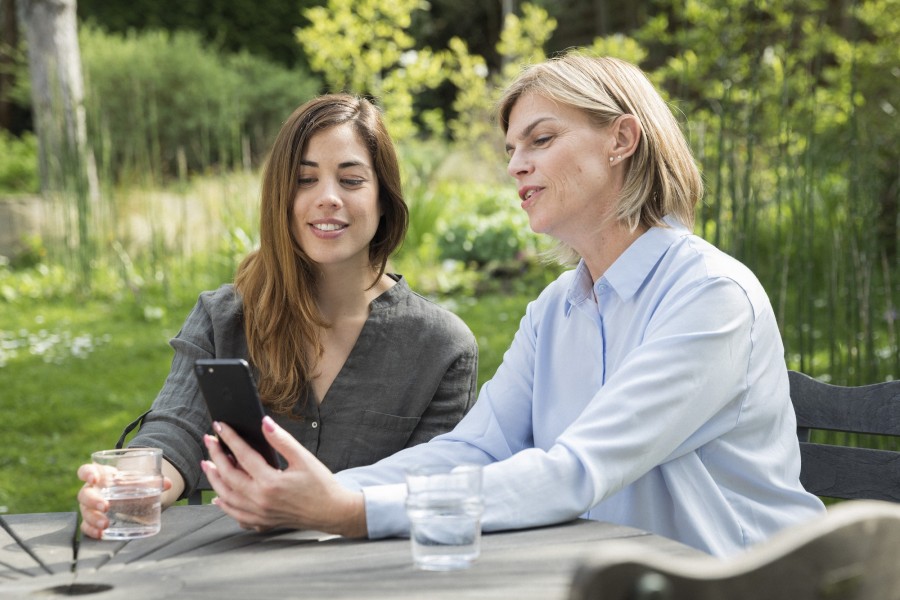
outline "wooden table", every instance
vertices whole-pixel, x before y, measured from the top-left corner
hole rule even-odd
[[[56,597],[79,596],[89,599],[205,599],[334,598],[395,599],[400,598],[565,599],[574,570],[581,558],[606,540],[626,538],[682,556],[699,552],[668,539],[623,526],[581,519],[557,526],[482,535],[482,555],[469,570],[449,572],[426,572],[413,569],[408,539],[351,540],[311,531],[278,531],[263,534],[245,531],[213,505],[172,507],[163,513],[162,531],[154,537],[125,542],[101,541],[83,538],[73,558],[73,539],[77,521],[75,513],[14,514],[4,517],[16,535],[45,566],[46,570],[5,531],[0,530],[0,598]]]

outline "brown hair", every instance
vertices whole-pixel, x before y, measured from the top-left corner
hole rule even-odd
[[[571,53],[528,67],[508,86],[499,102],[499,120],[504,133],[508,130],[510,113],[520,97],[528,93],[533,93],[584,111],[598,128],[606,127],[622,114],[635,115],[641,127],[641,136],[637,149],[628,162],[621,196],[616,211],[616,218],[634,230],[641,224],[647,227],[664,226],[663,217],[672,214],[689,228],[694,224],[694,208],[703,194],[703,182],[689,147],[674,115],[652,84],[638,67],[620,59],[588,56],[577,52]]]
[[[323,351],[318,330],[328,326],[317,307],[314,292],[319,276],[317,265],[306,255],[291,232],[292,208],[297,193],[301,157],[311,137],[324,129],[350,123],[370,154],[378,184],[378,199],[383,215],[369,247],[370,262],[377,273],[372,285],[384,274],[389,256],[402,244],[408,224],[408,209],[402,195],[399,165],[394,147],[377,108],[367,100],[346,94],[320,96],[298,107],[286,121],[277,135],[264,169],[261,188],[260,248],[246,257],[238,268],[234,286],[243,299],[243,316],[250,360],[259,372],[258,383],[261,400],[278,414],[290,414],[305,388]]]

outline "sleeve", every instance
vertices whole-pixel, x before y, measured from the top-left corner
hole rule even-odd
[[[192,493],[200,477],[200,461],[206,456],[201,437],[210,430],[211,424],[205,404],[193,371],[194,361],[199,358],[210,358],[215,355],[214,344],[213,322],[203,303],[199,301],[186,319],[181,331],[169,342],[175,352],[170,371],[164,384],[146,416],[139,432],[128,445],[162,447],[164,456],[181,474],[185,483],[184,497]]]

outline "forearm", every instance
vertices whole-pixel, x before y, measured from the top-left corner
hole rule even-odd
[[[163,475],[172,481],[172,487],[163,493],[162,498],[162,504],[163,508],[167,508],[176,502],[181,496],[185,488],[185,483],[179,471],[170,463],[164,459],[162,466]]]

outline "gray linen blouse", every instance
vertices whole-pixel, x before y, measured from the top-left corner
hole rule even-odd
[[[310,388],[306,402],[298,402],[292,417],[269,414],[333,472],[368,464],[452,429],[474,403],[477,390],[477,345],[473,334],[459,317],[415,293],[400,276],[391,275],[398,283],[370,303],[370,314],[351,353],[321,403],[316,401]],[[230,283],[203,293],[178,334],[170,342],[175,351],[170,374],[129,446],[153,446],[163,448],[164,457],[177,468],[185,480],[185,497],[193,492],[201,475],[200,462],[206,456],[201,436],[211,431],[211,422],[192,368],[197,358],[243,358],[249,361],[242,316],[242,300]]]

